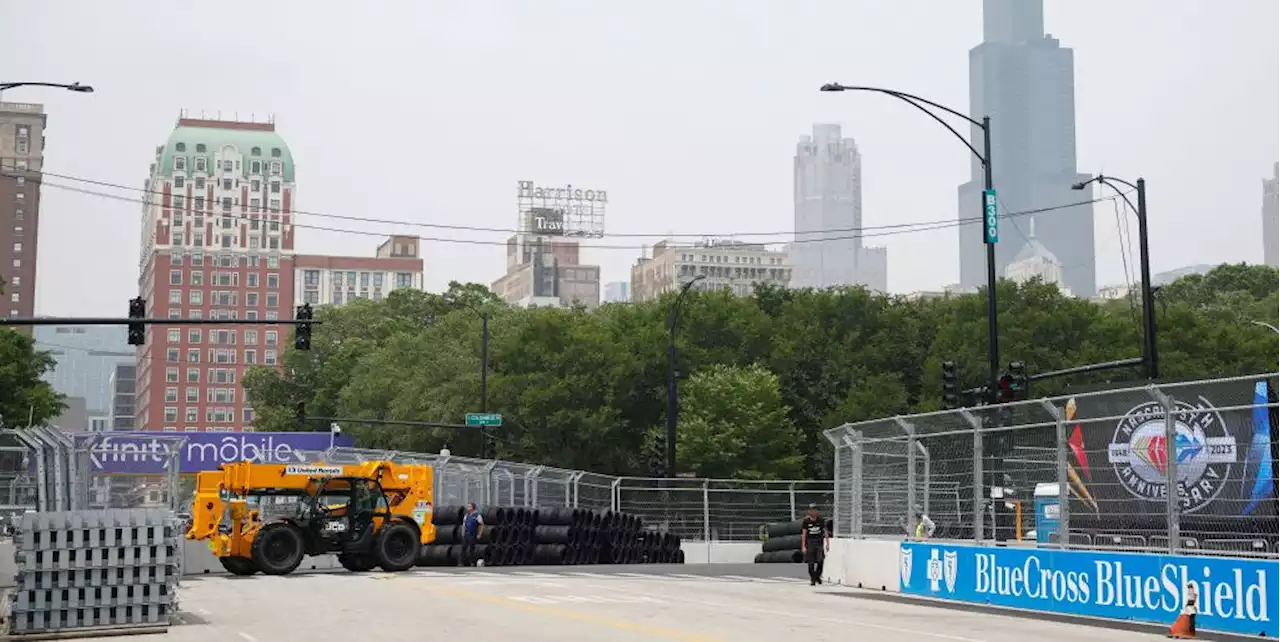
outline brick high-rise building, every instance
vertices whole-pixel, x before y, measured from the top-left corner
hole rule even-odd
[[[3,298],[0,302],[0,313],[12,317],[33,317],[34,311],[40,195],[40,172],[42,168],[46,119],[42,104],[0,102],[0,278],[3,282]],[[19,327],[14,328],[30,336],[31,327]]]
[[[295,170],[290,150],[272,124],[181,118],[166,142],[158,148],[146,183],[147,199],[143,209],[139,287],[150,318],[285,319],[293,318]],[[138,357],[136,429],[173,431],[242,430],[253,426],[254,413],[247,403],[240,383],[247,364],[275,365],[292,330],[288,325],[151,325]]]

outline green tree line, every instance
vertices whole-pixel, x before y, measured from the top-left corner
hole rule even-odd
[[[253,368],[244,381],[260,430],[325,430],[324,425],[298,423],[295,404],[304,402],[309,416],[461,423],[466,412],[480,411],[481,314],[489,318],[488,411],[504,414],[504,425],[495,431],[500,458],[617,474],[648,475],[654,436],[665,427],[669,296],[653,302],[603,305],[598,310],[508,307],[481,285],[453,283],[444,294],[399,290],[380,302],[363,300],[318,310],[311,351],[285,350],[282,369]],[[714,477],[792,478],[830,475],[831,455],[821,431],[841,423],[941,408],[941,361],[957,361],[966,386],[982,385],[988,358],[985,293],[918,299],[869,293],[866,289],[792,290],[763,287],[746,297],[723,292],[689,292],[676,334],[679,351],[679,472]],[[1206,275],[1188,276],[1160,289],[1155,296],[1162,378],[1181,379],[1275,370],[1278,337],[1252,321],[1277,324],[1277,270],[1263,266],[1222,265]],[[998,294],[1002,361],[1023,360],[1031,374],[1140,355],[1141,326],[1136,298],[1096,303],[1063,295],[1055,285],[999,283]],[[350,424],[343,427],[365,447],[433,452],[447,445],[455,455],[477,455],[482,447],[478,431]],[[1035,396],[1061,393],[1068,385],[1141,379],[1141,371],[1130,369],[1038,382],[1031,389]]]

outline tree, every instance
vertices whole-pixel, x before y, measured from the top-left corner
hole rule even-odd
[[[0,422],[7,426],[43,425],[57,417],[66,407],[64,395],[55,392],[49,383],[40,378],[55,367],[56,361],[49,353],[35,350],[35,344],[32,338],[8,328],[0,328]]]
[[[677,461],[681,468],[704,478],[796,479],[802,474],[804,458],[800,451],[800,435],[791,423],[781,397],[778,377],[759,364],[747,366],[712,365],[689,378],[680,399],[681,413],[677,446]]]

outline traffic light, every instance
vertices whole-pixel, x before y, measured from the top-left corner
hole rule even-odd
[[[958,375],[956,363],[953,361],[943,361],[942,366],[943,390],[943,404],[945,409],[954,409],[960,407],[960,392],[958,382]]]
[[[1012,380],[1011,382],[1015,400],[1024,400],[1029,398],[1029,381],[1025,369],[1025,364],[1020,361],[1016,361],[1009,364],[1009,374]]]
[[[127,340],[129,345],[136,346],[141,346],[145,344],[145,323],[131,321],[127,327]],[[140,297],[135,297],[129,301],[129,318],[138,320],[145,319],[146,315],[146,300]]]
[[[649,465],[651,475],[656,478],[662,478],[666,477],[666,435],[662,432],[655,432],[653,439],[653,446],[650,452]]]
[[[295,349],[300,350],[310,350],[311,340],[311,323],[295,324]],[[296,307],[295,320],[302,320],[309,321],[313,318],[312,309],[309,303]]]

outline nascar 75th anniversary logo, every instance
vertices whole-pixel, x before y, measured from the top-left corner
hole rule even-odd
[[[1183,511],[1190,513],[1204,508],[1220,494],[1228,481],[1232,465],[1236,462],[1236,441],[1229,433],[1221,414],[1208,400],[1202,397],[1197,405],[1176,401],[1175,432],[1176,474]],[[1136,406],[1130,410],[1118,424],[1108,451],[1108,459],[1124,487],[1137,498],[1152,501],[1164,501],[1168,470],[1165,412],[1161,403],[1153,401]]]

